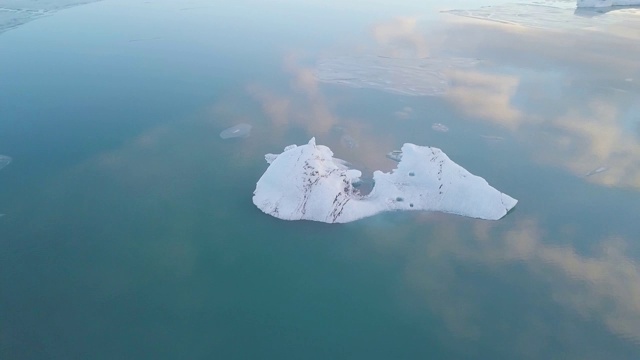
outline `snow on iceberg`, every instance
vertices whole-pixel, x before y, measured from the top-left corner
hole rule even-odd
[[[271,164],[257,183],[252,202],[265,213],[284,220],[310,220],[331,223],[346,223],[387,211],[408,210],[439,211],[487,220],[498,220],[516,205],[516,200],[490,186],[483,178],[473,175],[447,157],[440,149],[406,143],[402,148],[402,154],[397,168],[389,173],[374,171],[373,178],[375,185],[369,195],[361,195],[353,184],[360,180],[361,172],[344,166],[341,160],[333,158],[333,153],[328,147],[316,144],[313,137],[308,144],[300,146],[288,146],[282,154],[268,154],[265,159]]]

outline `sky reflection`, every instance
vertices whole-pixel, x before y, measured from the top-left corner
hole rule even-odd
[[[611,29],[601,27],[594,31],[548,30],[482,21],[462,21],[458,18],[429,27],[420,25],[416,17],[405,17],[375,24],[370,31],[371,39],[379,46],[370,48],[356,47],[359,55],[401,54],[400,62],[425,56],[430,58],[449,55],[478,59],[479,65],[471,69],[453,67],[442,72],[449,85],[443,97],[468,119],[486,121],[510,130],[514,137],[524,141],[532,137],[540,139],[530,149],[533,158],[544,163],[561,167],[577,176],[601,185],[640,189],[640,146],[636,130],[640,125],[640,116],[636,105],[640,90],[640,65],[635,59],[640,58],[640,48],[630,45],[629,36],[640,33],[639,22],[618,22]],[[377,79],[375,72],[388,70],[394,92],[413,91],[410,84],[393,75],[394,68],[383,69],[385,64],[378,64],[370,76]],[[368,80],[365,59],[361,69],[342,76],[359,77],[344,83],[356,83],[361,87],[381,88],[380,84]],[[606,172],[588,177],[583,176],[600,167],[608,168]],[[305,82],[312,85],[312,80],[308,77]]]
[[[210,357],[212,346],[235,355],[299,355],[279,346],[285,342],[307,352],[310,344],[328,349],[326,359],[346,348],[373,352],[373,356],[434,353],[442,358],[565,358],[572,359],[634,358],[640,348],[640,222],[640,105],[640,24],[634,11],[579,18],[585,29],[522,26],[439,13],[445,6],[417,1],[393,4],[388,1],[339,2],[279,0],[268,3],[250,0],[219,6],[195,0],[140,2],[123,18],[130,1],[106,1],[47,18],[48,22],[3,33],[3,80],[2,151],[16,160],[0,173],[3,218],[0,231],[3,247],[0,276],[5,323],[0,324],[0,352],[64,357],[70,348],[80,354],[95,352],[117,358],[110,344],[168,357]],[[521,201],[514,211],[496,223],[436,213],[391,213],[336,227],[278,221],[261,213],[250,201],[255,184],[267,166],[263,156],[293,143],[305,143],[313,136],[363,172],[393,169],[396,164],[384,155],[406,142],[440,147],[455,161]],[[403,96],[379,90],[320,83],[315,75],[318,60],[339,57],[379,56],[475,60],[474,68],[447,68],[448,90],[439,96]],[[241,123],[252,125],[250,137],[221,140],[220,131]],[[472,0],[448,2],[447,7],[474,9],[485,2]],[[75,37],[83,23],[102,29],[99,42],[89,32]],[[39,43],[45,30],[55,40]],[[130,340],[149,337],[150,345]],[[585,177],[600,166],[608,170]],[[548,5],[570,1],[536,1]],[[69,51],[54,52],[63,43]]]

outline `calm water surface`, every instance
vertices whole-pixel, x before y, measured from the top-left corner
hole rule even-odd
[[[339,1],[175,1],[107,0],[51,13],[0,34],[0,153],[14,158],[0,173],[0,278],[0,359],[640,359],[640,45],[640,14],[632,8],[600,14],[574,14],[569,1],[538,1],[564,10],[523,12],[521,7],[496,8],[497,21],[482,19],[481,6],[503,4],[492,0],[443,2]],[[456,162],[520,201],[515,210],[499,222],[490,222],[437,213],[392,213],[344,225],[281,221],[261,213],[250,201],[256,182],[266,168],[263,154],[308,141],[311,136],[368,174],[395,166],[384,154],[407,142],[440,147]],[[475,66],[441,68],[448,88],[438,96],[407,96],[391,90],[400,83],[356,87],[317,80],[316,64],[327,59],[349,58],[351,69],[364,69],[358,83],[375,80],[370,65],[356,62],[373,56],[404,59],[473,59]],[[241,122],[252,126],[251,137],[223,140],[218,133]],[[444,125],[449,131],[434,131],[434,122]]]

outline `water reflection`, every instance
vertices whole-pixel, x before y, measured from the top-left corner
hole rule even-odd
[[[427,29],[416,25],[415,18],[403,18],[377,24],[371,30],[372,39],[379,42],[378,48],[369,49],[370,53],[391,53],[412,54],[414,62],[422,61],[415,55],[427,53],[436,57],[444,53],[481,60],[480,65],[472,69],[450,67],[440,72],[448,81],[445,99],[470,120],[483,120],[510,130],[519,141],[530,143],[532,156],[535,160],[562,167],[580,177],[599,167],[607,167],[611,171],[584,179],[601,185],[640,188],[640,147],[636,130],[640,116],[636,105],[640,90],[638,86],[640,49],[631,45],[629,37],[640,34],[640,23],[620,21],[614,26],[587,33],[564,31],[551,33],[543,29],[528,27],[515,28],[508,22],[495,26],[487,26],[488,22],[446,22],[438,27]],[[415,95],[415,87],[408,82],[393,82],[399,78],[394,75],[379,84],[381,70],[394,74],[395,68],[408,60],[385,58],[390,64],[376,63],[375,70],[368,71],[367,61],[355,72],[332,68],[334,74],[343,74],[334,83],[356,84],[384,90],[395,86],[393,92]],[[327,65],[321,62],[319,69],[320,79],[326,81]],[[414,71],[418,80],[423,69],[403,66],[404,71]],[[634,13],[624,13],[615,20],[632,18]],[[408,118],[409,112],[398,111],[396,117]],[[570,18],[566,23],[575,24],[575,18]],[[316,85],[313,93],[320,96]],[[553,69],[546,64],[555,64]],[[539,20],[545,17],[531,17]]]
[[[419,16],[395,18],[371,24],[367,38],[351,47],[354,53],[323,49],[309,61],[287,53],[270,82],[248,70],[237,94],[232,86],[212,95],[211,104],[193,117],[151,127],[129,141],[114,141],[97,157],[81,140],[96,134],[81,132],[75,124],[65,127],[64,147],[80,154],[81,163],[23,188],[5,187],[14,216],[2,220],[8,323],[1,330],[0,341],[25,350],[44,340],[43,350],[63,354],[73,343],[77,350],[102,351],[102,329],[126,329],[114,343],[131,345],[126,341],[150,334],[152,341],[168,348],[209,350],[212,335],[223,348],[251,333],[263,340],[257,350],[270,350],[282,342],[307,337],[330,349],[339,344],[353,350],[353,336],[363,336],[362,349],[394,349],[391,343],[414,345],[432,341],[444,358],[635,358],[640,342],[640,250],[636,243],[640,164],[640,63],[638,21],[623,20],[596,31],[561,31],[474,20],[443,14],[445,22],[424,25]],[[250,201],[255,183],[266,167],[262,155],[314,136],[358,168],[390,170],[395,164],[384,155],[408,139],[427,146],[442,143],[476,169],[481,168],[523,200],[518,210],[496,224],[431,213],[380,216],[344,227],[319,227],[307,224],[282,224],[260,215]],[[448,93],[440,97],[410,97],[318,83],[313,63],[319,59],[343,55],[482,59],[478,67],[447,71]],[[252,124],[252,141],[222,141],[220,131],[238,123]],[[177,82],[175,103],[188,103],[193,84]],[[629,192],[578,183],[582,181],[634,189]],[[147,74],[183,71],[160,64]],[[193,70],[210,74],[212,64],[206,59]],[[140,107],[155,108],[160,101],[141,98]],[[432,130],[434,122],[452,128],[447,134]],[[247,64],[266,69],[263,56]],[[75,98],[64,106],[72,113],[78,104]],[[217,40],[188,48],[195,53]],[[117,96],[104,106],[122,106]],[[46,114],[48,108],[33,104],[38,114]],[[228,55],[244,62],[247,53]],[[393,334],[406,326],[408,336]],[[42,153],[41,145],[34,143],[33,152]],[[202,33],[197,25],[188,36]],[[174,18],[169,11],[158,19]],[[585,175],[602,167],[608,171]],[[358,310],[363,318],[351,321]],[[141,319],[131,326],[131,315]],[[301,350],[310,342],[299,341]]]
[[[377,252],[403,257],[403,293],[399,301],[407,306],[412,317],[428,308],[440,317],[450,332],[464,339],[487,340],[488,333],[500,334],[509,354],[530,358],[548,357],[549,336],[571,344],[585,332],[600,334],[599,339],[570,348],[574,358],[611,356],[607,349],[611,341],[621,345],[617,354],[623,358],[637,349],[624,341],[640,345],[640,264],[637,260],[638,249],[629,234],[637,233],[637,226],[629,224],[631,231],[608,230],[604,237],[575,230],[575,225],[559,223],[550,230],[542,208],[537,215],[514,216],[513,221],[492,225],[482,222],[468,222],[431,214],[416,215],[415,219],[429,225],[417,232],[391,223],[389,233],[381,218],[371,220],[368,236]],[[371,37],[380,47],[366,50],[373,54],[382,53],[438,56],[444,53],[482,59],[482,66],[472,69],[454,69],[446,72],[451,84],[442,100],[452,105],[472,125],[474,121],[508,131],[536,162],[563,168],[583,180],[602,185],[640,189],[640,143],[637,132],[640,116],[637,101],[640,91],[635,82],[640,75],[640,50],[628,40],[640,33],[638,23],[620,21],[614,26],[587,33],[567,31],[546,32],[546,26],[518,27],[461,21],[447,22],[426,30],[410,18],[395,19],[372,26]],[[322,109],[319,117],[305,118],[290,116],[297,105],[294,96],[273,97],[273,93],[265,90],[257,97],[274,123],[296,124],[312,134],[318,130],[322,133],[346,121],[335,108],[334,90],[317,85],[306,68],[292,71],[294,87]],[[485,272],[516,288],[517,296],[533,298],[513,313],[496,315],[494,302],[501,294],[466,279]],[[398,119],[416,118],[413,107],[405,106],[393,114]],[[524,271],[531,284],[518,284],[522,277],[501,274],[512,270]],[[378,131],[368,131],[366,136],[393,143],[378,126]],[[556,313],[562,307],[561,319],[542,319],[540,313]],[[502,136],[484,135],[491,140],[505,140]],[[519,334],[510,333],[514,323],[518,323]],[[597,244],[585,251],[584,243]],[[606,338],[606,334],[615,334],[614,339]],[[564,10],[561,16],[574,15]],[[578,24],[593,25],[578,19]]]
[[[587,255],[579,253],[571,245],[553,245],[559,241],[555,237],[578,239],[567,234],[548,234],[532,219],[524,219],[511,226],[503,228],[484,222],[476,222],[470,226],[457,221],[449,222],[409,248],[404,250],[409,259],[405,274],[406,286],[413,291],[420,291],[427,302],[437,301],[431,305],[443,317],[450,330],[464,337],[477,337],[480,324],[473,324],[473,319],[480,314],[467,313],[475,302],[483,303],[475,296],[488,297],[480,287],[467,289],[471,292],[463,298],[452,292],[460,279],[444,277],[440,268],[450,261],[451,269],[461,266],[478,266],[501,269],[521,264],[540,282],[549,288],[550,294],[545,295],[585,319],[599,321],[616,334],[640,344],[640,264],[628,254],[630,244],[627,239],[613,235],[602,240],[592,254]],[[444,291],[446,295],[441,304],[435,295]],[[450,296],[463,303],[450,302]]]
[[[450,80],[446,75],[453,69],[461,69],[474,67],[478,60],[461,58],[409,58],[378,56],[369,55],[356,57],[340,57],[320,60],[315,71],[315,76],[322,82],[345,85],[357,88],[368,88],[377,89],[395,94],[415,96],[438,96],[446,93],[449,87]]]

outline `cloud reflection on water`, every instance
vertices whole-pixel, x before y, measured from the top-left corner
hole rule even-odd
[[[411,54],[426,53],[436,56],[443,53],[482,59],[481,66],[475,69],[453,69],[445,73],[450,80],[449,88],[444,98],[470,119],[484,120],[511,130],[515,138],[529,145],[534,160],[564,168],[579,177],[603,165],[612,170],[584,179],[602,185],[640,189],[640,145],[637,134],[622,123],[622,115],[631,112],[640,120],[637,108],[633,107],[640,95],[640,64],[636,61],[640,56],[640,47],[631,46],[630,39],[640,34],[639,22],[621,21],[611,26],[587,32],[567,31],[550,31],[484,21],[462,21],[458,18],[427,30],[410,21],[403,22],[395,19],[373,26],[372,38],[379,41],[380,50],[393,53],[388,46],[398,44],[398,51]],[[625,13],[621,19],[625,20],[635,13]]]
[[[637,135],[625,128],[621,122],[622,115],[632,110],[640,91],[634,83],[640,74],[640,49],[629,47],[628,36],[637,25],[632,24],[619,34],[621,26],[611,27],[615,32],[578,33],[569,31],[551,33],[541,30],[455,21],[435,30],[443,38],[433,43],[411,17],[378,24],[372,28],[372,38],[379,42],[381,53],[414,54],[439,54],[446,50],[456,55],[482,58],[486,64],[479,69],[450,71],[447,75],[452,79],[449,91],[443,98],[471,120],[482,120],[509,130],[535,161],[562,167],[579,177],[604,164],[611,170],[584,179],[601,185],[640,188],[640,146]],[[375,247],[408,257],[402,284],[411,295],[425,301],[438,314],[451,332],[465,338],[480,338],[486,326],[482,305],[474,303],[474,297],[487,296],[483,289],[472,285],[460,288],[456,270],[460,263],[486,269],[524,266],[529,274],[534,274],[534,286],[548,290],[539,296],[564,308],[587,323],[596,322],[612,333],[635,344],[640,344],[640,265],[632,254],[637,250],[626,236],[613,233],[599,240],[599,247],[591,253],[580,252],[575,245],[582,242],[571,231],[546,233],[533,217],[520,218],[514,223],[492,225],[482,222],[465,223],[431,214],[419,214],[415,218],[428,222],[438,219],[438,226],[429,231],[416,243],[393,243],[383,239],[378,228],[373,227],[371,237]],[[291,92],[305,94],[313,116],[301,117],[293,94],[277,96],[271,91],[253,84],[249,89],[276,125],[295,124],[312,133],[326,134],[333,126],[349,121],[337,115],[331,95],[318,86],[309,69],[294,65],[289,58],[286,65],[293,78]],[[582,329],[572,328],[570,320],[559,330],[537,316],[535,308],[530,313],[516,314],[517,319],[499,318],[508,325],[524,319],[527,324],[520,334],[512,334],[520,351],[535,353],[542,333],[550,333],[572,342]],[[399,239],[412,236],[407,230],[394,229],[394,238]],[[607,87],[625,85],[623,95]],[[384,135],[369,131],[368,135],[385,139]],[[591,347],[587,346],[582,354],[588,357]]]
[[[638,248],[623,237],[614,234],[603,238],[596,247],[587,253],[581,252],[571,245],[556,245],[560,243],[581,241],[570,230],[551,233],[541,227],[534,218],[523,219],[507,224],[495,224],[479,221],[466,221],[456,218],[443,216],[428,218],[419,240],[409,241],[416,235],[400,233],[394,242],[375,242],[376,250],[394,257],[405,257],[400,302],[408,308],[410,318],[426,311],[425,307],[440,318],[451,334],[467,341],[484,341],[493,336],[501,336],[508,354],[522,358],[537,358],[553,347],[544,336],[560,339],[564,350],[574,358],[581,358],[575,354],[588,355],[590,351],[603,350],[594,343],[576,349],[571,342],[591,331],[580,327],[579,323],[602,326],[612,333],[636,345],[640,345],[640,263],[630,255]],[[558,305],[563,308],[562,319],[544,319],[545,314],[557,312],[552,309]],[[509,284],[505,294],[499,293],[500,283]],[[531,298],[518,300],[523,304],[512,303],[513,299],[522,296]],[[482,276],[491,276],[491,282],[482,281]],[[526,282],[522,282],[522,268],[526,273]],[[513,328],[517,324],[518,332],[504,331]],[[495,312],[496,305],[504,307],[502,311]]]

